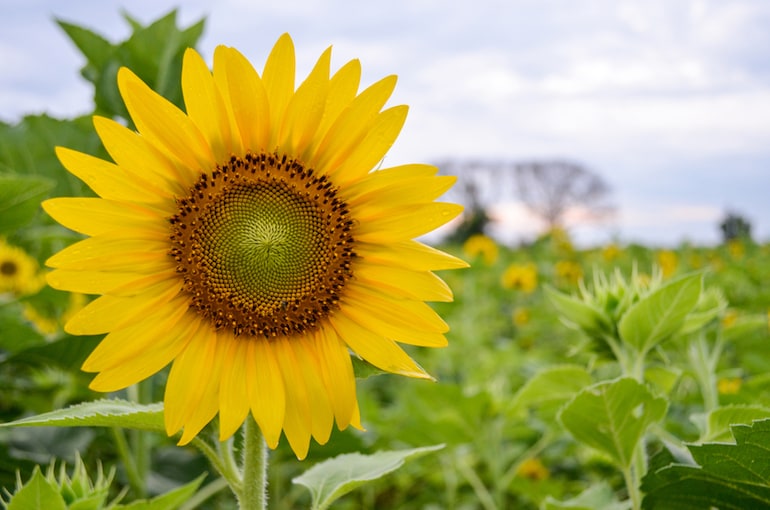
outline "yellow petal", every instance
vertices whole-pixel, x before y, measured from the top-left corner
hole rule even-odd
[[[129,230],[136,230],[149,229],[157,233],[168,232],[168,227],[162,216],[150,209],[133,204],[95,198],[74,198],[65,197],[48,199],[42,202],[43,209],[53,218],[64,226],[82,234],[93,236]]]
[[[437,177],[420,177],[404,179],[399,182],[379,187],[371,185],[365,192],[354,195],[360,188],[356,190],[345,189],[346,202],[357,209],[359,213],[365,216],[375,215],[384,209],[405,205],[413,205],[431,202],[447,191],[456,181],[455,176],[439,176]],[[380,171],[371,174],[364,180],[368,181],[372,176],[386,172]]]
[[[309,166],[324,174],[342,163],[367,134],[370,126],[392,93],[398,78],[392,75],[382,79],[369,87],[354,99],[350,104],[338,117],[330,128],[314,155],[312,160],[308,162]]]
[[[247,345],[251,341],[237,338],[230,342],[230,346],[224,354],[221,385],[219,391],[220,441],[224,441],[235,433],[243,423],[249,412],[249,403],[246,371]]]
[[[117,122],[105,117],[95,116],[93,120],[94,126],[108,152],[117,165],[127,172],[128,176],[135,176],[141,180],[149,183],[155,188],[164,192],[166,198],[186,193],[189,187],[193,184],[195,179],[189,171],[181,169],[171,161],[140,135]],[[176,209],[175,200],[163,201],[160,205],[167,204],[170,213]]]
[[[469,267],[468,263],[458,258],[414,240],[410,240],[384,244],[371,244],[357,241],[356,252],[366,260],[380,264],[407,268],[415,270],[425,270],[430,271],[434,270],[457,269]]]
[[[427,331],[437,333],[444,333],[448,331],[448,326],[432,308],[424,302],[404,299],[388,295],[380,289],[366,286],[355,281],[351,281],[347,284],[341,297],[341,301],[344,306],[365,308],[376,314],[387,315],[388,320],[409,326],[419,331]]]
[[[127,108],[139,132],[153,142],[168,155],[179,161],[194,173],[207,172],[214,168],[216,161],[207,142],[195,125],[184,113],[167,100],[153,91],[132,72],[125,67],[118,70],[118,85]]]
[[[389,372],[414,378],[432,379],[425,371],[414,362],[396,343],[377,334],[359,325],[342,314],[338,313],[333,315],[329,319],[340,338],[357,354],[376,367]]]
[[[314,335],[306,335],[301,337],[292,339],[287,343],[293,350],[306,389],[310,412],[309,420],[311,427],[311,434],[319,444],[325,444],[329,439],[334,419],[334,415],[326,387],[322,380],[319,356],[316,351]]]
[[[89,386],[93,390],[107,392],[120,390],[154,375],[171,362],[185,347],[189,339],[189,333],[196,322],[183,320],[172,330],[166,335],[142,342],[141,337],[137,336],[131,341],[145,344],[140,357],[132,357],[118,364],[105,369],[98,374],[92,381]]]
[[[271,51],[266,61],[262,76],[270,107],[270,115],[272,127],[268,144],[268,151],[278,145],[278,137],[280,126],[282,125],[287,106],[294,92],[296,65],[295,54],[293,42],[288,34],[284,33],[278,40]]]
[[[426,301],[451,302],[453,298],[452,292],[445,282],[431,272],[423,271],[418,272],[400,268],[376,265],[371,263],[361,263],[356,266],[355,275],[356,279],[366,285],[379,289],[391,295],[410,299]]]
[[[128,323],[142,318],[167,303],[181,291],[181,283],[170,280],[159,283],[143,293],[129,297],[103,296],[92,301],[70,318],[64,328],[67,333],[74,335],[95,335],[105,333],[125,327]]]
[[[211,73],[202,58],[195,50],[188,48],[184,55],[182,74],[182,87],[187,114],[192,120],[207,140],[217,161],[222,162],[227,161],[232,154],[239,154],[243,151],[240,143],[234,144],[235,138],[230,130],[231,125],[224,102],[215,83]]]
[[[356,96],[361,76],[361,66],[359,60],[352,60],[340,68],[332,77],[329,83],[327,97],[323,115],[315,136],[302,154],[300,159],[304,161],[314,161],[314,154],[327,133],[331,125],[336,121],[340,114]]]
[[[73,244],[49,258],[46,263],[49,267],[74,270],[109,271],[128,271],[147,274],[157,271],[158,267],[165,267],[169,262],[169,244],[167,240],[141,239],[113,239],[89,238]]]
[[[224,78],[215,77],[216,82],[224,81],[232,110],[241,138],[244,151],[249,151],[257,153],[268,149],[271,121],[270,105],[263,82],[246,58],[236,50],[232,48],[221,47],[218,53],[215,53],[215,74],[221,67]]]
[[[337,425],[340,430],[344,430],[351,422],[356,402],[355,376],[353,370],[349,352],[346,344],[339,339],[333,328],[320,328],[316,334],[317,351],[319,358],[319,364],[323,381],[330,399]]]
[[[186,444],[194,438],[214,417],[219,409],[219,389],[221,382],[222,373],[226,368],[222,362],[226,350],[229,346],[229,342],[234,340],[232,334],[226,333],[216,334],[216,346],[214,354],[215,358],[211,366],[210,372],[197,372],[197,374],[204,374],[206,379],[199,403],[189,403],[194,406],[188,420],[184,423],[184,431],[179,442],[180,446]],[[195,377],[191,373],[187,377]]]
[[[365,309],[359,306],[343,306],[339,312],[352,320],[362,327],[391,340],[412,345],[430,347],[445,347],[448,343],[443,334],[437,332],[419,331],[412,327],[404,320],[399,320],[398,316],[384,313],[382,311]]]
[[[186,347],[174,361],[167,380],[164,399],[164,418],[167,434],[172,435],[179,431],[189,419],[202,398],[206,387],[212,385],[218,386],[218,381],[213,379],[214,365],[218,360],[215,358],[217,339],[208,322],[203,320],[198,320],[198,326],[190,334],[190,340]]]
[[[132,201],[142,203],[157,203],[169,198],[167,191],[153,187],[148,183],[129,175],[120,167],[114,164],[93,156],[62,147],[55,147],[56,155],[66,169],[85,183],[97,194],[103,198],[110,199]]]
[[[278,141],[279,151],[292,155],[300,155],[313,138],[321,121],[325,106],[329,83],[329,73],[331,54],[331,48],[328,48],[321,56],[306,80],[301,84],[289,102],[281,127],[281,131]]]
[[[357,241],[366,242],[387,243],[407,240],[428,233],[452,220],[462,212],[463,208],[460,204],[436,202],[420,205],[404,206],[382,211],[377,215],[368,217],[358,214],[358,210],[352,209],[353,215],[358,221],[353,231],[353,236]]]
[[[109,369],[124,363],[134,363],[146,361],[142,354],[155,343],[167,342],[169,338],[174,338],[173,329],[188,310],[188,298],[180,297],[156,309],[154,314],[139,320],[127,327],[114,331],[107,335],[91,353],[83,364],[82,369],[87,372],[98,372]]]
[[[338,167],[329,169],[329,175],[335,182],[343,186],[347,183],[364,177],[382,160],[397,138],[405,122],[408,110],[408,106],[402,105],[385,110],[377,116],[364,137]]]
[[[247,358],[247,382],[249,393],[249,400],[254,418],[258,423],[268,445],[272,448],[276,448],[283,428],[286,405],[286,393],[282,377],[273,349],[270,342],[255,339],[248,342]]]
[[[286,394],[286,403],[284,425],[284,432],[292,449],[299,460],[304,459],[307,454],[311,433],[311,414],[307,391],[304,380],[304,375],[301,371],[297,360],[289,343],[291,341],[282,337],[271,341],[271,346],[274,350],[283,377]]]

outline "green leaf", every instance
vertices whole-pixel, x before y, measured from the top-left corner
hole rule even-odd
[[[642,298],[628,309],[619,322],[619,333],[622,340],[640,352],[646,352],[663,340],[675,333],[683,327],[686,317],[693,309],[700,298],[702,287],[702,276],[699,272],[672,281],[660,287]]]
[[[115,508],[129,510],[173,510],[179,508],[195,494],[206,475],[204,474],[187,484],[149,500],[139,500],[126,505],[120,505]]]
[[[5,174],[0,174],[0,235],[7,235],[31,222],[35,215],[39,211],[41,199],[45,198],[54,185],[51,180],[39,177]]]
[[[443,444],[406,450],[394,451],[382,451],[369,455],[363,455],[358,453],[344,454],[320,463],[314,466],[301,475],[293,479],[293,483],[305,486],[311,493],[313,510],[324,510],[339,498],[365,483],[379,478],[401,467],[406,460],[424,455],[445,448]]]
[[[665,415],[668,405],[666,398],[657,397],[644,385],[631,378],[622,378],[612,381],[599,383],[584,389],[562,408],[559,418],[564,427],[579,441],[608,455],[620,468],[627,468],[630,464],[634,448],[645,433],[650,424],[660,421]]]
[[[57,487],[46,479],[37,465],[30,480],[17,492],[12,497],[7,507],[7,510],[66,510],[67,506]]]
[[[590,375],[585,368],[575,365],[560,365],[547,367],[536,374],[523,385],[514,396],[511,403],[511,410],[515,413],[520,413],[531,407],[537,408],[541,414],[551,418],[555,417],[560,407],[577,393],[593,383]]]
[[[733,437],[730,428],[732,425],[743,424],[749,424],[755,420],[770,418],[770,408],[757,405],[730,405],[713,410],[708,416],[706,432],[701,437],[699,442],[731,442]]]
[[[142,405],[120,399],[103,399],[95,401],[79,404],[63,409],[0,424],[0,428],[9,427],[52,426],[69,427],[92,426],[104,426],[109,427],[116,426],[143,430],[160,431],[165,430],[163,419],[163,403],[157,403],[146,405]]]
[[[589,334],[593,334],[603,331],[609,330],[609,322],[601,310],[575,296],[569,295],[555,289],[549,285],[545,285],[544,288],[546,293],[554,305],[561,316],[568,324],[573,325]]]
[[[770,420],[762,420],[750,425],[736,425],[731,428],[737,444],[711,443],[687,446],[697,466],[674,461],[669,452],[665,451],[652,459],[651,468],[643,480],[641,488],[645,493],[642,508],[649,510],[675,508],[679,510],[700,510],[708,508],[717,508],[721,510],[760,509],[770,508],[770,456],[768,452],[770,441]]]
[[[544,500],[543,510],[626,510],[630,508],[630,501],[619,502],[615,492],[605,480],[594,484],[577,496],[568,500],[563,501],[559,501],[549,496]]]

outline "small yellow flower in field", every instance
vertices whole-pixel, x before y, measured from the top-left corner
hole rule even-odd
[[[674,274],[677,268],[678,264],[678,255],[674,252],[670,250],[663,250],[657,253],[657,262],[660,267],[662,272],[662,276],[665,278],[669,277]]]
[[[529,323],[531,318],[531,311],[527,308],[518,308],[513,311],[512,318],[513,322],[517,326],[523,326]]]
[[[603,259],[607,262],[611,262],[618,258],[622,252],[621,248],[615,243],[611,243],[607,245],[602,249],[602,255]]]
[[[448,326],[426,302],[453,300],[452,291],[433,271],[468,266],[465,262],[414,240],[457,217],[462,206],[435,201],[457,180],[426,164],[408,164],[382,169],[380,163],[401,131],[408,109],[405,105],[386,107],[397,80],[390,75],[360,90],[361,63],[354,59],[332,73],[330,48],[323,52],[307,77],[297,87],[295,48],[289,34],[277,40],[261,73],[234,47],[217,46],[211,68],[196,51],[188,48],[183,57],[181,85],[185,104],[184,111],[163,98],[126,67],[117,72],[118,87],[136,131],[109,118],[94,117],[95,128],[112,162],[59,146],[56,153],[66,169],[89,185],[98,197],[49,199],[42,204],[48,214],[65,226],[89,237],[50,257],[48,283],[59,290],[101,295],[68,320],[65,330],[72,334],[107,334],[83,364],[84,371],[97,373],[89,387],[107,393],[128,387],[170,366],[164,397],[165,430],[170,436],[182,431],[180,444],[187,444],[218,415],[219,439],[227,441],[251,414],[272,449],[283,434],[298,458],[306,457],[312,436],[320,445],[328,441],[335,422],[340,430],[361,425],[351,356],[352,352],[384,371],[417,378],[431,378],[396,342],[435,348],[445,346]]]
[[[704,264],[704,260],[701,254],[695,253],[691,253],[688,258],[688,262],[689,266],[693,269],[700,269]]]
[[[551,474],[539,458],[531,458],[526,460],[517,468],[517,475],[535,481],[540,481],[548,479]]]
[[[738,394],[741,388],[742,384],[742,379],[738,377],[733,378],[725,378],[719,379],[717,383],[717,387],[719,394],[726,395],[733,395]]]
[[[537,267],[532,263],[524,264],[510,264],[503,274],[501,280],[502,286],[507,289],[519,290],[528,293],[533,292],[537,287],[538,280],[537,275]]]
[[[0,238],[0,294],[9,293],[19,296],[35,294],[45,285],[45,279],[39,271],[38,262],[21,248],[8,244]]]
[[[467,258],[472,259],[481,257],[485,265],[490,266],[494,265],[498,258],[499,254],[499,246],[494,240],[487,236],[482,234],[475,234],[468,238],[463,245],[463,251]]]
[[[745,253],[745,245],[741,240],[737,239],[732,239],[727,244],[728,251],[733,260],[740,260],[744,257]]]
[[[32,324],[39,333],[46,335],[51,335],[60,331],[65,323],[86,305],[87,300],[85,295],[80,293],[70,293],[68,299],[68,305],[60,317],[53,317],[48,314],[42,313],[30,303],[25,303],[23,310],[23,317]]]
[[[572,285],[576,285],[583,277],[583,270],[579,263],[575,261],[564,260],[562,261],[558,261],[555,265],[555,272],[557,279]]]
[[[638,273],[635,277],[635,283],[642,288],[648,288],[652,280],[651,276],[646,273]]]
[[[734,310],[728,310],[722,318],[721,323],[723,327],[728,328],[735,324],[738,317],[738,313]]]

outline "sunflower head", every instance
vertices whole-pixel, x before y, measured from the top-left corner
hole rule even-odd
[[[0,239],[0,294],[7,293],[11,293],[18,296],[33,294],[40,290],[45,284],[44,280],[40,273],[37,260],[32,257],[19,247],[8,244],[2,239]]]
[[[44,209],[62,224],[89,237],[49,258],[49,283],[56,288],[99,295],[64,326],[72,334],[107,334],[82,367],[97,374],[90,387],[111,392],[135,383],[172,364],[165,393],[165,423],[169,435],[183,430],[180,442],[187,443],[218,414],[221,439],[229,438],[251,412],[272,448],[283,433],[299,458],[305,457],[311,437],[324,444],[333,427],[360,426],[351,353],[384,370],[411,377],[430,378],[398,345],[445,346],[447,326],[425,302],[452,300],[451,290],[432,271],[466,266],[465,262],[413,240],[458,216],[461,206],[434,201],[456,181],[424,163],[378,168],[406,120],[406,106],[385,107],[397,80],[391,75],[359,91],[361,67],[356,59],[330,73],[331,49],[323,53],[305,80],[295,87],[295,60],[292,39],[286,34],[278,40],[260,74],[235,48],[217,47],[212,71],[193,49],[185,53],[182,76],[185,112],[153,92],[127,68],[118,72],[119,88],[137,131],[109,119],[95,117],[95,127],[113,161],[106,161],[64,148],[56,150],[63,165],[95,190],[99,198],[57,198],[44,202]]]

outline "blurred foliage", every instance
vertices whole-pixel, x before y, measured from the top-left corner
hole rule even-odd
[[[519,508],[572,508],[617,509],[630,507],[624,471],[633,468],[647,508],[658,508],[672,489],[708,495],[711,485],[695,482],[717,480],[711,503],[731,497],[713,460],[714,441],[730,440],[730,426],[770,416],[770,284],[770,247],[741,234],[714,248],[685,244],[667,248],[615,243],[591,249],[575,249],[566,231],[554,230],[526,245],[511,248],[482,235],[483,217],[443,248],[470,261],[471,269],[441,273],[455,294],[455,302],[434,305],[451,327],[447,349],[423,349],[416,356],[438,384],[369,372],[357,365],[360,406],[366,431],[335,431],[326,446],[312,445],[308,459],[300,464],[284,441],[271,453],[270,490],[272,508],[309,507],[312,499],[304,487],[290,482],[312,466],[341,454],[413,449],[443,443],[446,447],[342,497],[334,508],[468,509]],[[87,59],[81,74],[94,85],[94,111],[73,120],[30,115],[13,124],[0,123],[0,238],[32,260],[36,279],[49,256],[80,237],[47,219],[38,206],[42,198],[93,193],[61,167],[53,152],[57,144],[106,158],[89,118],[92,113],[127,120],[114,80],[118,67],[125,64],[174,103],[181,106],[180,75],[182,50],[197,43],[204,21],[179,30],[174,12],[145,27],[126,15],[133,32],[126,41],[115,43],[88,29],[62,21],[58,22]],[[139,508],[170,508],[191,496],[210,466],[197,449],[178,447],[162,433],[101,427],[0,429],[0,493],[6,502],[12,492],[47,492],[69,503],[63,487],[94,472],[97,478],[68,491],[88,499],[87,494]],[[88,389],[90,377],[78,368],[101,337],[74,337],[62,330],[65,319],[89,299],[44,287],[4,290],[0,297],[0,422],[4,423],[103,398]],[[733,429],[739,444],[724,446],[724,454],[743,463],[759,458],[748,445],[768,429],[764,421]],[[142,404],[161,401],[165,372],[114,396]],[[195,503],[198,508],[234,509],[232,497],[207,478],[199,491],[211,491]],[[636,417],[610,434],[592,432],[598,419],[615,422],[625,416]],[[47,475],[38,467],[58,461],[75,467],[64,474]],[[647,467],[628,462],[641,458],[640,448],[652,456]],[[758,481],[764,495],[768,480]],[[75,407],[76,419],[87,408]],[[136,454],[129,462],[125,448]],[[605,414],[586,412],[603,407]]]

